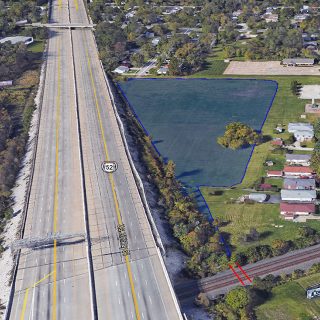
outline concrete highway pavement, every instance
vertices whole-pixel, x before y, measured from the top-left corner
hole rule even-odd
[[[35,168],[24,238],[35,236],[45,237],[47,233],[60,232],[65,234],[86,233],[84,219],[87,207],[91,237],[96,301],[91,294],[90,261],[87,256],[86,243],[71,243],[61,246],[55,241],[53,247],[34,250],[22,249],[15,286],[13,305],[10,319],[88,319],[92,318],[115,319],[182,319],[158,250],[130,167],[98,57],[93,35],[90,30],[76,30],[52,29],[50,33],[46,79]],[[88,20],[83,1],[52,1],[51,22],[60,24],[77,23],[87,24]],[[80,147],[77,123],[77,109],[80,117],[81,143],[85,177],[85,195],[83,194],[81,174]],[[122,255],[118,228],[124,224],[130,255]],[[109,176],[101,170],[101,162],[108,159],[118,162],[118,170]],[[97,315],[92,314],[93,304],[97,309]]]
[[[72,31],[77,88],[79,100],[81,131],[83,145],[86,188],[89,214],[90,233],[93,238],[102,240],[92,246],[93,262],[95,273],[98,316],[115,319],[179,319],[180,317],[169,288],[153,237],[128,160],[108,92],[96,49],[93,35],[90,30],[77,30]],[[126,258],[120,253],[118,225],[125,224],[130,256]],[[79,10],[71,6],[71,22],[76,23],[87,23],[83,2],[79,1]],[[101,170],[101,164],[105,159],[118,162],[118,170],[110,176]]]
[[[24,238],[39,236],[44,238],[49,233],[55,232],[68,233],[85,233],[84,221],[83,198],[81,186],[79,152],[73,72],[71,65],[72,56],[69,30],[56,30],[50,32],[47,67],[35,169],[28,212],[27,217]],[[10,319],[91,319],[90,291],[86,247],[85,242],[35,250],[22,250],[15,286],[15,294]],[[52,19],[67,22],[68,16],[66,7],[58,9],[55,1],[53,4]]]

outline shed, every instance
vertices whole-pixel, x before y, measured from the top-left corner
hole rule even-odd
[[[315,190],[290,190],[282,189],[281,192],[281,199],[284,201],[304,202],[311,202],[315,201],[317,196]]]

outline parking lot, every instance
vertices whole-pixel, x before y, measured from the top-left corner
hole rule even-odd
[[[226,69],[224,73],[226,75],[320,75],[320,66],[318,65],[310,67],[285,67],[280,64],[280,61],[231,61],[229,65]]]

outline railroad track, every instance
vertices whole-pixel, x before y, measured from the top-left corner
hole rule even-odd
[[[320,248],[318,247],[309,250],[305,252],[300,252],[294,255],[287,256],[280,258],[275,261],[269,261],[265,263],[257,265],[250,265],[244,268],[249,277],[253,279],[254,277],[266,275],[275,271],[276,271],[311,260],[318,258],[320,258]],[[201,280],[197,281],[191,281],[187,283],[177,286],[176,290],[180,300],[184,300],[196,295],[200,292],[205,292],[207,293],[214,290],[221,289],[227,286],[240,284],[238,280],[233,273],[229,273],[219,277],[214,277]]]

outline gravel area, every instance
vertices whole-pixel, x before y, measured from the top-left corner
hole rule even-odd
[[[280,64],[280,61],[262,61],[264,62],[256,61],[231,61],[224,73],[224,75],[320,75],[319,66],[307,67],[285,67]]]

